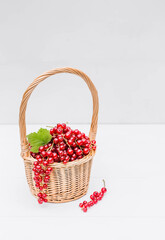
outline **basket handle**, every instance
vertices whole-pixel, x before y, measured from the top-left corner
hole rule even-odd
[[[21,146],[22,154],[28,152],[28,142],[26,136],[26,125],[25,116],[27,105],[28,100],[31,94],[35,88],[39,83],[43,81],[47,78],[53,75],[60,73],[69,73],[74,74],[79,76],[85,81],[89,88],[91,92],[93,100],[93,111],[92,120],[90,128],[89,136],[91,140],[94,140],[96,136],[97,131],[98,113],[99,105],[98,98],[98,94],[96,89],[94,85],[90,79],[86,74],[79,70],[72,68],[67,67],[65,68],[60,68],[52,70],[49,71],[44,73],[35,79],[29,86],[25,92],[22,99],[20,107],[19,118],[19,124],[20,134]]]

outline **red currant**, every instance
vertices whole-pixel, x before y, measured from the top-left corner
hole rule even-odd
[[[70,148],[68,148],[67,152],[70,156],[71,155],[73,154],[73,150]]]
[[[52,129],[50,129],[50,134],[53,135],[54,134],[54,130]]]
[[[102,193],[105,193],[107,190],[104,186],[101,190]]]
[[[81,209],[83,207],[83,203],[80,203],[79,206]]]
[[[44,151],[44,146],[40,146],[39,150],[40,152]]]
[[[47,156],[50,157],[52,156],[52,152],[51,151],[47,151]]]
[[[43,203],[43,199],[41,198],[39,198],[38,201],[39,204],[42,204]]]
[[[85,206],[83,209],[83,212],[87,212],[87,208]]]
[[[47,155],[46,151],[42,151],[41,154],[43,157],[46,157]]]
[[[58,138],[54,138],[53,140],[54,144],[57,144],[58,142]]]
[[[44,184],[43,187],[45,190],[47,188],[47,184]]]

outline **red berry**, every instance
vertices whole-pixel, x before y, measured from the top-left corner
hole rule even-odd
[[[41,168],[40,164],[39,166],[38,164],[36,167],[37,170],[40,170]]]
[[[63,156],[64,154],[65,153],[61,150],[59,151],[58,152],[59,156]]]
[[[47,175],[51,174],[50,173],[50,171],[46,170],[45,173]]]
[[[84,147],[89,148],[90,146],[90,144],[88,143],[84,145],[86,146]]]
[[[53,135],[54,134],[54,130],[52,129],[50,129],[50,134]]]
[[[44,146],[40,146],[39,150],[40,152],[44,151]]]
[[[42,181],[42,178],[41,176],[38,180],[41,184]]]
[[[94,144],[92,147],[93,150],[96,150],[96,146]]]
[[[104,186],[101,190],[102,193],[105,193],[107,190]]]
[[[48,149],[48,145],[46,144],[44,147],[45,150]]]
[[[63,141],[63,136],[61,135],[58,136],[58,141],[61,142]]]
[[[61,126],[63,129],[66,129],[66,124],[64,123],[62,123]]]
[[[92,201],[94,198],[94,196],[92,195],[90,197]]]
[[[99,195],[99,197],[103,197],[104,195],[104,193],[100,192]]]
[[[93,196],[97,197],[98,196],[98,192],[96,190],[93,194]]]
[[[75,131],[74,129],[74,134],[77,135],[80,133],[78,129],[76,129]]]
[[[71,155],[73,154],[73,150],[70,148],[68,148],[67,152],[70,156]]]
[[[81,209],[83,207],[83,203],[80,203],[79,206]]]
[[[64,159],[63,164],[67,164],[67,161],[65,160]]]
[[[77,139],[82,139],[82,134],[80,132],[77,136]]]
[[[43,203],[43,199],[41,198],[39,198],[38,201],[39,204],[42,204]]]
[[[86,156],[89,152],[89,149],[88,148],[84,148],[83,151],[83,152]]]
[[[35,185],[38,189],[40,185],[41,184],[37,183]]]
[[[65,159],[64,155],[63,157],[62,155],[60,158],[61,161],[64,161]]]
[[[46,151],[42,151],[41,154],[43,157],[46,157],[47,155]]]
[[[68,162],[70,159],[71,158],[67,155],[65,158],[66,161]]]
[[[76,148],[75,147],[77,146],[75,142],[73,142],[72,145],[72,147]]]
[[[91,207],[91,201],[86,204],[88,205],[86,206]]]
[[[86,208],[88,207],[88,203],[87,203],[83,205],[85,209]]]
[[[83,201],[83,205],[88,203],[87,202],[87,201]]]
[[[72,138],[71,140],[70,138],[68,141],[68,144],[72,146],[73,142]]]
[[[51,176],[45,176],[44,180],[45,179],[48,179],[49,181],[50,177]]]
[[[94,140],[91,141],[92,144],[96,144],[96,141]]]
[[[75,147],[74,149],[75,153],[79,148],[77,147]]]
[[[41,186],[38,188],[42,191],[43,190],[43,186]]]
[[[41,198],[42,197],[42,193],[38,193],[37,196]]]
[[[98,196],[97,198],[99,201],[102,200],[102,196]]]
[[[38,165],[38,161],[35,161],[34,164],[34,166]]]
[[[52,167],[48,167],[47,169],[50,173],[52,171]]]
[[[54,126],[53,131],[56,135],[57,131],[56,133],[57,130],[57,127],[55,127]]]
[[[85,206],[83,209],[83,212],[87,212],[87,208]]]
[[[52,152],[51,151],[47,151],[47,156],[50,157],[52,156]]]
[[[66,133],[65,136],[66,139],[70,139],[71,135],[71,132],[70,131]]]
[[[57,128],[62,128],[62,124],[58,123],[57,126]]]
[[[44,184],[43,187],[45,190],[47,188],[47,184]]]
[[[77,140],[77,144],[80,146],[82,146],[83,143],[82,140]]]
[[[47,194],[43,193],[42,196],[44,198],[48,197],[47,196]]]
[[[76,156],[77,154],[78,156],[82,154],[82,150],[80,149],[79,148],[76,152]]]
[[[94,205],[95,204],[99,201],[95,198],[94,200],[93,200]]]
[[[43,161],[43,165],[46,166],[48,165],[48,162],[47,161]]]
[[[89,204],[91,206],[95,205],[94,204],[93,201],[90,201]]]
[[[49,157],[48,160],[49,165],[50,164],[54,162],[54,161],[53,157]]]
[[[82,140],[82,145],[85,145],[86,143],[86,139],[84,137]]]
[[[90,201],[92,207],[94,204],[94,202],[92,201]]]
[[[37,172],[35,172],[35,176],[39,176],[39,173]]]
[[[36,155],[36,154],[32,152],[30,152],[31,155],[34,159]]]
[[[58,138],[54,138],[53,141],[56,145],[58,142]]]
[[[52,155],[55,160],[59,159],[58,158],[58,157],[57,153],[53,153]]]
[[[76,159],[77,155],[75,153],[71,156],[75,159]]]
[[[58,133],[56,134],[62,134],[63,130],[62,127],[58,127],[56,132]]]

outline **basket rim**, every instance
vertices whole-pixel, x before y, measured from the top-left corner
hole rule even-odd
[[[92,150],[91,150],[89,154],[81,159],[78,159],[74,161],[69,162],[71,161],[69,161],[66,165],[61,162],[60,163],[56,162],[52,163],[51,166],[51,167],[56,168],[64,168],[73,167],[77,165],[80,165],[84,163],[89,161],[90,160],[94,157],[96,151]],[[35,159],[31,156],[23,156],[24,161],[34,163]]]

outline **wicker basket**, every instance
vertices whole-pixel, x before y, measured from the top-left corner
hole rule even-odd
[[[95,152],[92,150],[87,156],[79,160],[76,160],[72,162],[69,162],[65,165],[61,163],[53,163],[51,166],[53,169],[50,175],[50,180],[48,184],[48,188],[44,191],[47,195],[48,202],[66,202],[70,201],[75,200],[85,195],[88,189],[92,162]],[[95,140],[97,130],[98,112],[98,96],[97,91],[94,85],[88,76],[81,71],[76,69],[70,68],[59,68],[46,72],[35,79],[30,85],[24,93],[20,107],[19,120],[20,133],[21,145],[21,155],[24,160],[26,176],[32,194],[36,197],[39,190],[35,187],[35,183],[33,179],[33,171],[32,171],[34,159],[30,155],[28,144],[26,136],[26,131],[25,114],[28,100],[31,94],[37,85],[44,80],[50,76],[60,73],[69,73],[77,75],[81,77],[85,81],[89,88],[91,92],[93,100],[93,113],[89,136],[91,140]]]

